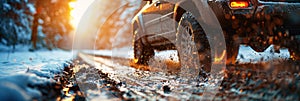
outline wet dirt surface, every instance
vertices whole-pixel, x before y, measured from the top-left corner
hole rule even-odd
[[[284,60],[252,64],[245,64],[227,65],[225,69],[220,72],[219,75],[211,75],[206,79],[199,79],[186,82],[179,76],[175,73],[177,69],[172,70],[168,69],[159,70],[152,67],[142,66],[131,64],[129,59],[117,58],[112,58],[104,56],[94,56],[83,54],[79,54],[79,59],[74,61],[75,65],[74,69],[74,75],[72,84],[76,86],[66,92],[74,95],[73,100],[84,100],[81,95],[85,95],[86,100],[163,100],[161,99],[168,100],[300,100],[300,61]],[[166,63],[176,67],[176,64]],[[164,65],[157,65],[163,67]]]

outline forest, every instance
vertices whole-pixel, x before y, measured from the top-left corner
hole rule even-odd
[[[69,2],[72,2],[72,0],[0,0],[0,19],[1,17],[0,24],[0,44],[11,47],[14,49],[16,45],[31,45],[30,51],[33,51],[40,48],[46,48],[50,49],[60,47],[60,43],[66,41],[66,36],[74,29],[70,23],[70,13],[71,9],[69,6]]]

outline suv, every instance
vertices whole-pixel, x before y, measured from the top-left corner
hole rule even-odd
[[[226,47],[225,52],[227,56],[226,63],[235,63],[239,49],[239,45],[243,44],[251,46],[256,52],[262,52],[272,44],[276,46],[275,51],[279,52],[279,48],[283,47],[288,48],[292,59],[300,60],[300,0],[176,0],[143,0],[148,1],[147,3],[134,18],[132,24],[134,39],[133,37],[134,57],[134,62],[138,64],[148,65],[148,60],[155,55],[154,50],[165,50],[174,49],[180,52],[187,48],[190,48],[194,46],[195,50],[191,50],[190,55],[197,51],[199,58],[199,63],[203,64],[200,67],[206,71],[210,71],[211,62],[214,61],[211,55],[211,47],[209,43],[209,38],[206,34],[206,31],[202,25],[206,24],[205,18],[201,18],[201,15],[205,15],[205,12],[196,11],[199,4],[207,4],[209,9],[211,9],[220,24],[226,43]],[[183,60],[181,58],[186,55],[180,55],[179,59],[182,65]],[[191,40],[194,44],[188,44]]]

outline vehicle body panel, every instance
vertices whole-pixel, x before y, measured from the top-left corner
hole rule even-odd
[[[260,48],[256,51],[263,51],[268,45],[273,44],[283,44],[282,46],[288,45],[290,37],[294,37],[299,38],[300,32],[300,3],[296,0],[291,0],[287,2],[278,1],[274,0],[249,0],[251,7],[239,9],[229,7],[229,0],[210,0],[206,1],[192,0],[177,0],[169,2],[166,2],[166,0],[156,0],[150,5],[156,5],[155,12],[147,13],[154,6],[147,6],[135,17],[133,21],[138,23],[142,30],[146,30],[143,33],[144,37],[146,35],[147,42],[155,47],[161,48],[165,46],[169,46],[176,41],[175,38],[177,26],[178,21],[181,16],[182,12],[186,11],[190,11],[197,17],[200,24],[203,25],[214,25],[214,22],[212,18],[210,18],[205,10],[197,11],[197,9],[205,9],[205,7],[197,6],[201,3],[206,2],[210,7],[213,11],[219,22],[225,34],[231,36],[238,36],[236,41],[242,44],[252,45],[256,45],[265,44],[257,48]],[[282,32],[284,34],[288,34],[289,37],[281,37]],[[251,42],[258,37],[262,38],[255,42]],[[274,29],[282,31],[280,33],[272,30]],[[146,14],[152,14],[151,17]],[[157,16],[153,16],[153,14],[158,14]],[[212,36],[208,35],[208,37],[214,37]],[[159,2],[159,5],[156,3]],[[156,10],[159,8],[159,11]],[[188,7],[190,8],[183,8]]]

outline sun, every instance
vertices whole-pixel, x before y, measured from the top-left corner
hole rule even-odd
[[[71,21],[70,21],[73,27],[76,28],[78,25],[83,15],[88,8],[94,1],[95,0],[75,0],[71,2],[70,1],[69,5],[71,9],[72,9],[70,13]]]

